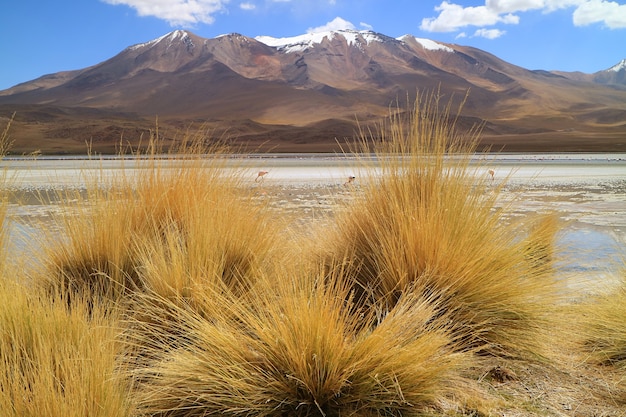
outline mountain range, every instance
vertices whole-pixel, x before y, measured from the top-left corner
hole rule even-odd
[[[483,125],[482,141],[486,145],[506,151],[593,151],[626,152],[626,59],[609,69],[592,74],[526,69],[508,63],[487,52],[471,47],[437,42],[408,35],[394,38],[370,31],[345,30],[315,33],[290,38],[248,37],[235,33],[206,39],[187,31],[177,30],[152,41],[131,46],[108,60],[87,68],[46,75],[0,92],[0,118],[8,118],[15,114],[11,129],[15,152],[74,153],[84,151],[87,141],[95,151],[110,152],[121,143],[136,143],[158,127],[162,135],[174,139],[186,132],[199,130],[239,145],[290,152],[336,151],[342,141],[354,139],[359,126],[375,125],[396,109],[406,108],[418,92],[438,92],[444,100],[460,101],[467,97],[460,115],[460,126]]]

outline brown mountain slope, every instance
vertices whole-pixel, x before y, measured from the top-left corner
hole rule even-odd
[[[509,64],[488,53],[474,48],[438,43],[408,35],[397,39],[367,31],[337,31],[285,39],[261,37],[254,39],[236,33],[207,40],[185,31],[175,31],[152,41],[129,47],[111,59],[85,69],[48,75],[0,92],[0,117],[5,118],[16,112],[12,133],[16,152],[83,152],[85,141],[91,141],[97,150],[109,152],[121,141],[135,142],[158,123],[162,133],[174,137],[182,130],[198,128],[241,144],[265,145],[275,150],[304,151],[338,150],[337,139],[352,138],[356,130],[355,123],[368,124],[386,116],[390,106],[410,102],[417,91],[439,90],[446,101],[452,97],[459,102],[470,91],[463,113],[465,126],[480,120],[485,121],[484,142],[511,150],[589,150],[626,151],[626,88],[619,83],[620,71],[610,71],[612,83],[598,84],[603,74],[590,75],[531,71]]]

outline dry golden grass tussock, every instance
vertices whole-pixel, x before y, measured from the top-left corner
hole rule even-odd
[[[345,286],[330,283],[321,276],[302,271],[300,276],[274,276],[264,291],[258,286],[248,303],[240,303],[223,294],[209,295],[223,306],[223,314],[207,320],[192,309],[181,308],[180,304],[169,306],[177,312],[187,344],[174,350],[166,339],[165,346],[139,342],[155,350],[146,354],[154,361],[136,372],[142,409],[147,415],[188,416],[218,415],[299,416],[338,416],[418,415],[449,393],[457,370],[465,359],[464,355],[452,352],[446,332],[428,325],[433,310],[429,304],[411,296],[380,317],[354,315]]]
[[[4,157],[12,147],[13,143],[11,139],[9,134],[11,125],[15,117],[15,112],[7,122],[5,126],[0,133],[0,156]]]
[[[533,273],[539,276],[550,277],[555,271],[555,264],[557,260],[557,253],[564,248],[560,248],[557,241],[558,236],[564,225],[555,212],[539,214],[530,218],[526,223],[514,225],[519,229],[523,230],[527,233],[525,238],[526,246],[524,255],[533,268]]]
[[[86,198],[77,193],[62,196],[62,200],[70,203],[59,220],[63,236],[53,233],[46,258],[51,285],[114,299],[147,285],[177,288],[181,290],[186,284],[173,281],[183,279],[183,275],[197,277],[202,274],[220,274],[224,280],[234,280],[236,275],[244,275],[272,250],[271,240],[278,235],[270,231],[272,224],[260,214],[262,208],[252,204],[250,195],[242,186],[240,173],[234,168],[228,167],[221,148],[204,147],[195,142],[175,150],[181,154],[161,156],[155,147],[150,148],[148,155],[136,155],[136,166],[132,168],[125,167],[110,178],[97,177],[88,179]],[[159,269],[159,278],[171,279],[171,283],[148,279]],[[184,265],[169,262],[180,256],[185,256]],[[172,268],[180,267],[176,275]],[[143,273],[151,268],[151,274]]]
[[[472,166],[471,156],[477,142],[477,130],[465,135],[459,134],[449,116],[449,107],[441,108],[437,96],[432,95],[417,103],[407,122],[395,118],[377,153],[382,165],[379,177],[373,178],[365,187],[364,195],[340,215],[321,247],[327,250],[325,257],[330,269],[343,265],[344,270],[353,281],[358,300],[362,303],[377,303],[384,299],[391,307],[409,288],[427,296],[436,293],[441,311],[451,314],[457,336],[469,348],[479,347],[484,351],[499,355],[515,355],[539,352],[541,347],[539,333],[547,318],[547,309],[554,301],[555,287],[546,267],[537,267],[536,253],[550,251],[549,247],[537,248],[537,243],[543,245],[553,241],[557,228],[549,226],[547,220],[543,227],[523,228],[505,221],[504,211],[495,208],[500,184],[494,185],[482,172],[488,172],[484,166]]]
[[[157,350],[164,349],[168,351],[181,343],[185,344],[188,337],[182,334],[186,318],[177,312],[181,309],[191,309],[198,315],[208,320],[230,314],[228,306],[233,303],[251,303],[250,294],[280,265],[290,259],[285,241],[285,233],[263,207],[230,190],[213,196],[214,200],[198,201],[188,206],[188,211],[177,222],[169,221],[166,227],[154,228],[159,230],[157,239],[152,235],[137,240],[133,246],[139,267],[138,274],[144,296],[132,295],[128,313],[134,320],[133,329],[139,361],[156,354],[151,346],[156,334],[160,341]]]
[[[86,200],[78,195],[76,200],[67,199],[63,214],[56,218],[60,231],[48,228],[43,258],[45,269],[34,276],[42,279],[40,283],[52,291],[65,291],[96,299],[118,299],[130,289],[135,288],[137,279],[135,263],[131,251],[136,221],[133,202],[102,197]]]
[[[9,197],[9,188],[11,181],[5,169],[0,169],[0,273],[3,272],[7,262],[7,246],[10,233],[7,216]],[[14,116],[8,120],[7,124],[0,134],[0,159],[4,158],[11,146],[11,142],[9,132],[11,123]]]
[[[138,262],[141,266],[138,270],[141,286],[151,293],[172,300],[178,300],[194,306],[208,315],[218,314],[221,307],[205,295],[217,292],[243,299],[258,285],[258,280],[272,273],[277,267],[290,259],[287,241],[286,225],[260,205],[241,194],[240,190],[224,190],[204,199],[188,203],[186,213],[176,221],[166,221],[167,227],[160,227],[160,238],[149,237],[136,240],[135,252]]]
[[[622,273],[622,278],[619,284],[607,292],[590,297],[580,307],[583,326],[582,338],[583,350],[588,356],[587,360],[592,363],[616,366],[624,371],[624,389],[626,389],[626,268]],[[626,401],[626,394],[623,400]]]
[[[626,252],[624,252],[624,241],[619,239],[614,242],[617,249],[622,256],[618,263],[616,280],[608,283],[605,288],[584,298],[580,303],[572,307],[570,315],[576,315],[575,322],[579,324],[576,329],[578,348],[586,363],[604,368],[603,373],[609,374],[616,371],[620,374],[617,383],[619,393],[616,397],[620,404],[626,407],[626,267]]]
[[[59,296],[51,298],[3,278],[0,282],[0,370],[0,406],[1,414],[8,417],[43,416],[87,416],[114,417],[132,416],[133,409],[129,394],[130,388],[120,369],[117,355],[122,351],[116,339],[118,331],[115,318],[91,307],[88,319],[87,304],[74,299],[72,309],[68,309],[66,300]]]

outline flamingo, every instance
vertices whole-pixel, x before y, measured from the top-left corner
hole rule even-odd
[[[264,176],[269,172],[267,171],[259,171],[257,177],[255,178],[255,182],[258,182],[260,180],[264,180]]]
[[[495,171],[493,169],[489,169],[488,172],[491,177],[492,181],[494,180]]]
[[[356,177],[354,176],[349,176],[347,180],[344,184],[344,185],[348,185],[354,182],[354,181]]]

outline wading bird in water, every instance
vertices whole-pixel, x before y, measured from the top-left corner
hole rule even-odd
[[[493,169],[489,169],[488,172],[491,177],[492,181],[494,180],[495,171]]]
[[[356,177],[354,176],[349,176],[347,180],[344,184],[344,185],[348,185],[354,182],[354,181]]]
[[[259,171],[257,177],[255,178],[255,182],[261,181],[264,180],[265,175],[269,172],[267,171]]]

